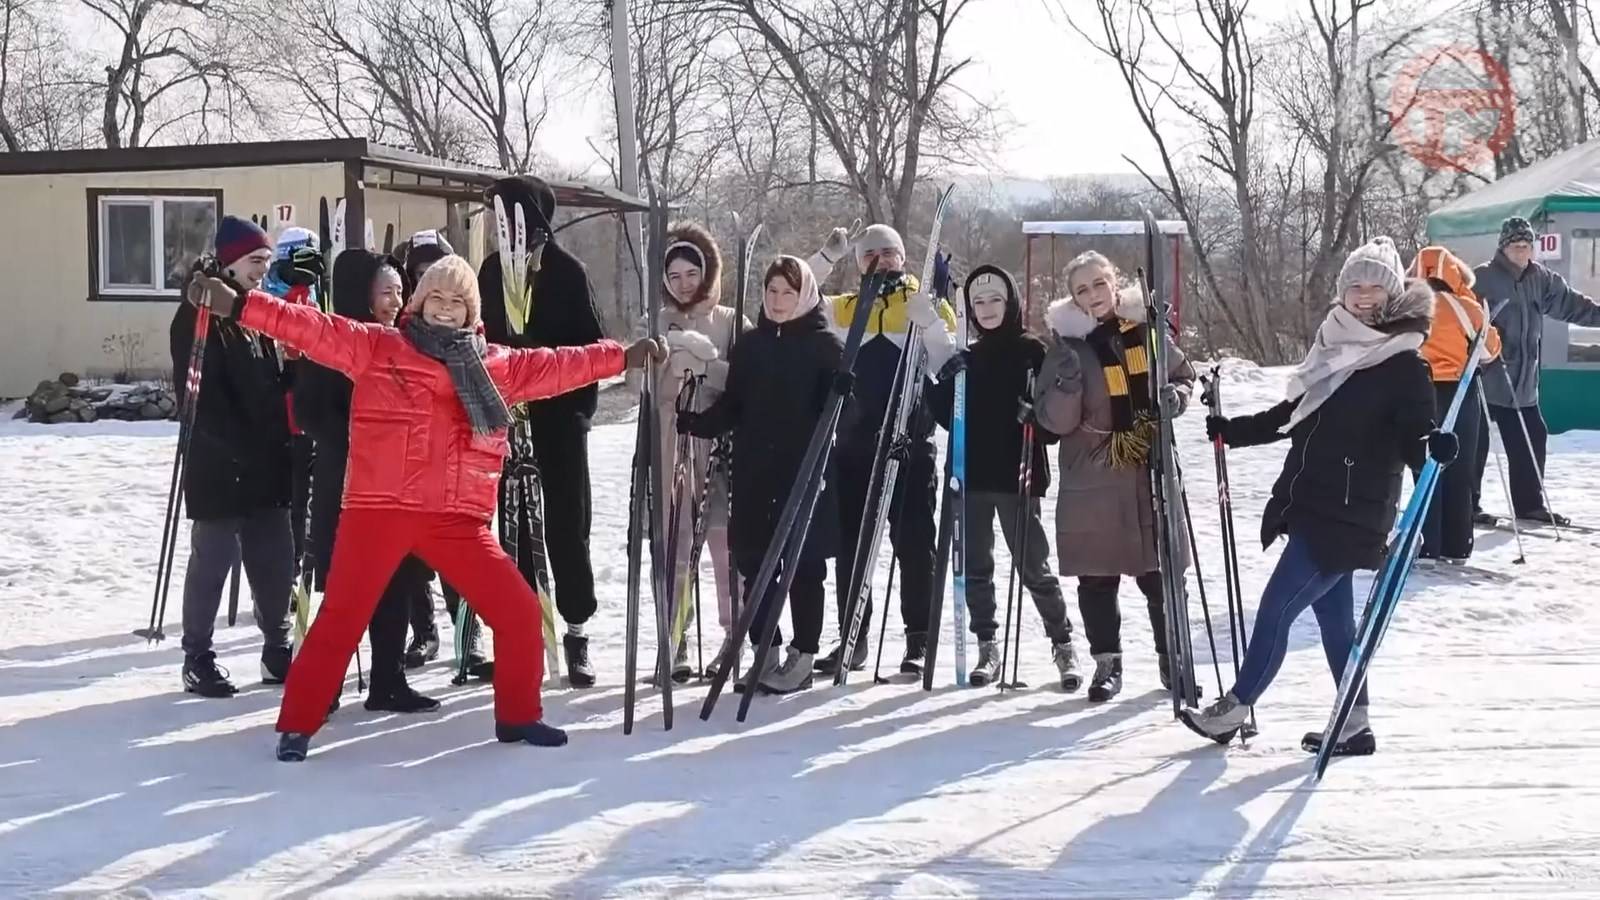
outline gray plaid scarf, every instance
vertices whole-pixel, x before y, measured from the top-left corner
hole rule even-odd
[[[413,316],[406,320],[404,334],[420,352],[444,364],[475,433],[485,434],[508,427],[513,421],[508,407],[490,378],[483,361],[487,345],[483,336],[472,331],[433,325]]]

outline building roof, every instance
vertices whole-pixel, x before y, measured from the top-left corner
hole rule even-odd
[[[128,172],[346,162],[360,163],[366,171],[364,180],[377,179],[369,187],[438,197],[454,201],[482,201],[482,190],[508,172],[442,159],[373,142],[365,138],[327,139],[30,152],[0,154],[0,175]],[[549,181],[561,207],[612,210],[647,210],[647,203],[608,186],[561,181]]]
[[[1430,239],[1498,233],[1502,221],[1511,215],[1534,219],[1553,212],[1600,212],[1600,138],[1584,143],[1506,176],[1441,206],[1428,216],[1427,231]]]

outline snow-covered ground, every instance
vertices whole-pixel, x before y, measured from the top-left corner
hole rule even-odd
[[[171,424],[0,425],[0,897],[62,892],[99,896],[904,896],[1546,896],[1600,891],[1600,609],[1592,576],[1596,538],[1529,536],[1522,566],[1509,534],[1483,533],[1475,562],[1502,575],[1419,572],[1371,675],[1379,755],[1337,762],[1316,788],[1299,737],[1323,725],[1333,694],[1311,616],[1298,623],[1291,655],[1260,709],[1261,736],[1246,747],[1216,748],[1177,725],[1158,686],[1143,600],[1125,583],[1127,687],[1118,700],[1098,707],[1045,686],[1013,694],[955,688],[947,652],[936,692],[859,677],[844,691],[824,686],[784,700],[761,698],[740,726],[730,692],[708,724],[695,716],[704,687],[679,689],[676,728],[663,733],[656,693],[641,691],[642,722],[631,737],[620,734],[625,503],[632,428],[624,422],[594,432],[595,561],[603,611],[592,625],[601,687],[548,694],[548,718],[571,729],[572,745],[554,752],[493,743],[488,689],[450,686],[443,661],[412,681],[445,701],[442,714],[413,718],[364,712],[353,688],[303,766],[272,760],[276,690],[255,683],[257,638],[246,609],[237,628],[218,628],[218,650],[245,690],[233,700],[199,700],[179,691],[176,590],[166,646],[151,647],[128,632],[146,621],[175,431]],[[1247,607],[1252,608],[1278,551],[1261,552],[1253,536],[1285,444],[1231,455]],[[1556,507],[1583,522],[1600,522],[1600,434],[1554,437],[1550,470]],[[1194,413],[1179,428],[1213,608],[1221,608],[1218,526],[1209,451]],[[1283,373],[1241,368],[1229,380],[1230,410],[1260,409],[1279,396]],[[1035,686],[1051,683],[1048,649],[1029,605],[1023,670]],[[1504,509],[1491,473],[1488,506]],[[1209,697],[1217,688],[1208,663],[1201,672]],[[1196,646],[1206,646],[1195,601]]]

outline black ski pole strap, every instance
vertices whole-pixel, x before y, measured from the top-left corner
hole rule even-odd
[[[833,376],[831,386],[833,393],[846,398],[851,395],[856,377],[852,371],[838,371]]]

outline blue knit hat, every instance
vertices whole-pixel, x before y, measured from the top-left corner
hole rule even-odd
[[[215,243],[217,257],[223,266],[228,266],[254,251],[264,249],[273,251],[274,245],[266,231],[252,222],[229,215],[222,217],[218,225]]]

